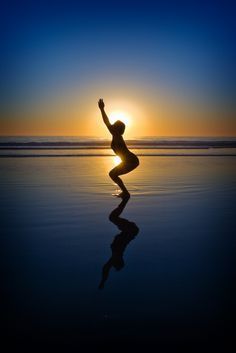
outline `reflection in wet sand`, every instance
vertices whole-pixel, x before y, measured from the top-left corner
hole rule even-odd
[[[114,267],[117,271],[121,270],[124,266],[124,260],[123,258],[124,252],[128,244],[138,235],[139,229],[135,223],[128,220],[120,217],[121,214],[128,203],[129,197],[124,197],[118,207],[113,210],[109,216],[109,220],[116,225],[121,232],[116,235],[111,245],[112,254],[109,260],[104,264],[102,272],[102,278],[100,283],[99,288],[100,289],[104,288],[105,283],[108,279],[111,268]]]

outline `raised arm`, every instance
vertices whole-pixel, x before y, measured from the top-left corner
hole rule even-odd
[[[103,120],[105,124],[110,132],[111,134],[112,132],[112,126],[107,115],[106,114],[104,109],[105,107],[105,105],[102,99],[99,99],[98,104],[100,110],[102,115]]]

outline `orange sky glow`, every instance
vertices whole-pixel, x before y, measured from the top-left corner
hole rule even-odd
[[[185,100],[181,97],[176,97],[165,95],[159,92],[155,94],[143,94],[132,89],[132,94],[119,92],[114,95],[105,90],[105,94],[100,96],[104,99],[106,106],[106,113],[114,119],[116,112],[120,112],[122,121],[122,115],[128,116],[128,122],[125,133],[125,138],[133,138],[143,136],[232,136],[236,135],[236,124],[231,113],[220,107],[206,106]],[[98,93],[103,92],[102,88],[91,92],[87,91],[84,94],[80,92],[68,93],[63,96],[50,99],[39,104],[30,105],[18,108],[16,113],[13,111],[7,118],[0,121],[0,130],[2,136],[18,135],[19,136],[92,136],[102,138],[109,138],[109,133],[104,125],[97,105],[97,101],[99,97]]]

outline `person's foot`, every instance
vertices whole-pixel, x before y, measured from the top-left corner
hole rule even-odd
[[[122,192],[121,193],[116,196],[123,199],[125,199],[130,198],[130,194],[127,190],[127,192],[124,191]]]

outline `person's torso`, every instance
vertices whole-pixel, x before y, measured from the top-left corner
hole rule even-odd
[[[127,147],[124,140],[122,136],[113,135],[112,141],[111,143],[111,147],[115,153],[117,155],[121,157],[128,157],[132,155],[132,154]]]

